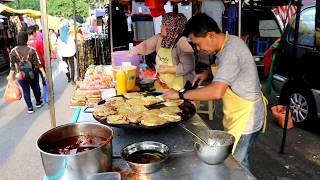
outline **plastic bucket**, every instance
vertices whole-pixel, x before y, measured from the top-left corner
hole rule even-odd
[[[126,83],[127,91],[135,91],[136,89],[136,81],[137,71],[136,73],[137,67],[135,66],[124,66],[123,65],[122,70],[125,71],[126,75],[126,81],[127,79]],[[113,75],[115,78],[118,71],[119,71],[121,66],[114,66],[112,70],[113,71]]]
[[[141,57],[139,55],[129,56],[128,53],[130,51],[115,51],[117,52],[112,52],[112,65],[115,66],[121,66],[122,64],[122,62],[131,62],[132,65],[137,67],[136,69],[137,71],[137,75],[139,72],[139,66],[141,61]]]

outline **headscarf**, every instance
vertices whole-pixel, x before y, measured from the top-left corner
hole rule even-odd
[[[60,40],[65,43],[69,42],[68,41],[69,35],[69,27],[68,23],[63,23],[63,24],[60,29]]]
[[[177,36],[181,33],[182,33],[185,27],[187,20],[187,18],[181,13],[168,13],[164,15],[163,16],[162,22],[166,27],[167,36],[162,39],[161,46],[163,48],[170,48],[172,47]]]

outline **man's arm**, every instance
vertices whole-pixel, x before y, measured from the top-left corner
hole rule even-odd
[[[222,99],[222,98],[224,95],[229,86],[225,83],[217,81],[216,81],[207,86],[193,90],[188,91],[183,95],[184,99],[194,100],[205,101],[211,100]],[[164,90],[164,98],[167,99],[179,99],[179,93],[176,91],[172,89],[166,89],[168,90]]]

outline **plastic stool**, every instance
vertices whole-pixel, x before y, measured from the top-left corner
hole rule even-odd
[[[209,120],[213,120],[214,114],[213,115],[214,111],[214,108],[215,110],[214,105],[214,101],[207,101],[208,103],[208,110],[197,110],[197,113],[206,114],[208,114],[209,118]]]

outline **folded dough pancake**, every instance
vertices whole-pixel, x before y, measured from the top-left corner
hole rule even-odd
[[[124,94],[124,97],[128,99],[136,99],[144,97],[143,95],[137,92],[131,92],[133,93],[128,93]]]
[[[107,122],[110,124],[129,124],[129,122],[126,117],[127,116],[119,115],[110,115],[108,116],[107,117]]]
[[[167,121],[167,120],[164,119],[159,117],[160,116],[154,115],[145,115],[141,117],[141,124],[147,126],[157,126],[162,125],[168,122]]]
[[[148,111],[148,109],[143,106],[137,106],[139,105],[135,106],[131,106],[131,109],[133,113],[141,113],[145,111]]]
[[[181,121],[181,116],[178,115],[173,113],[163,113],[159,115],[159,117],[165,119],[169,122],[176,122]]]
[[[181,105],[184,101],[185,100],[178,99],[176,100],[168,100],[162,104],[164,104],[164,105],[169,107],[173,106],[177,106]]]
[[[170,106],[166,107],[160,108],[161,111],[167,113],[178,113],[182,111],[179,107],[175,106]]]
[[[150,110],[144,111],[143,114],[144,115],[148,116],[146,115],[152,115],[159,116],[159,114],[163,113],[161,110],[157,109],[152,109]]]
[[[129,104],[132,106],[144,106],[145,104],[145,102],[141,99],[130,99],[125,102]]]
[[[127,119],[132,123],[139,123],[141,120],[142,114],[140,113],[136,113],[128,115],[127,114]]]

